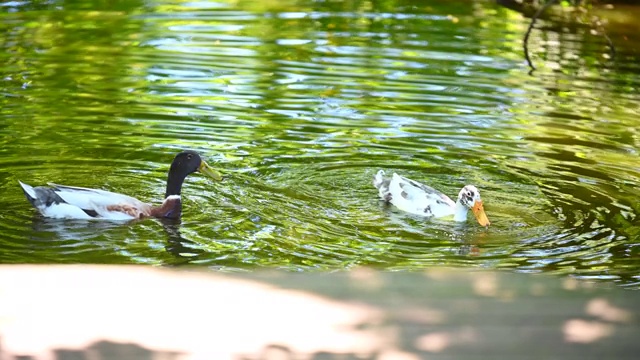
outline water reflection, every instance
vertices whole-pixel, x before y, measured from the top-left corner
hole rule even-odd
[[[520,49],[527,21],[513,12],[487,2],[447,1],[424,4],[388,2],[163,2],[99,4],[89,0],[53,8],[18,2],[2,15],[7,30],[0,38],[1,108],[0,135],[2,207],[0,224],[7,236],[0,243],[6,262],[111,262],[165,264],[197,264],[233,270],[273,267],[295,271],[343,269],[362,264],[397,270],[410,270],[439,265],[502,268],[531,272],[553,272],[611,280],[637,287],[638,223],[638,129],[637,58],[630,52],[619,58],[619,69],[602,69],[594,57],[601,53],[590,38],[572,34],[566,53],[579,53],[584,62],[566,59],[548,44],[558,35],[555,30],[537,31],[530,44],[537,55],[549,52],[545,63],[558,63],[529,77]],[[28,225],[32,212],[16,185],[16,179],[76,184],[130,194],[150,202],[163,192],[168,157],[187,147],[215,160],[228,179],[216,186],[195,178],[184,191],[185,211],[180,225],[150,221],[121,226],[69,223]],[[488,231],[472,225],[415,218],[380,205],[370,179],[379,168],[400,172],[452,195],[465,183],[475,183],[482,191],[492,226]]]
[[[102,221],[80,220],[66,220],[46,218],[39,214],[34,214],[31,220],[32,235],[31,240],[40,241],[50,241],[52,237],[51,234],[54,234],[53,238],[60,240],[71,240],[80,242],[92,239],[98,234],[102,232],[106,232],[117,227],[125,226],[128,223],[120,221]]]
[[[166,243],[165,250],[175,257],[175,261],[171,261],[167,264],[174,265],[182,265],[197,261],[201,256],[208,253],[204,250],[199,248],[196,242],[186,239],[180,234],[181,219],[159,219],[159,220],[166,235]]]

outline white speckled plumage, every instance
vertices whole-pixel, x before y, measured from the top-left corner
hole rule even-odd
[[[444,217],[453,215],[454,221],[466,221],[468,210],[471,209],[481,225],[488,226],[490,223],[486,216],[478,189],[472,185],[467,185],[460,191],[456,202],[452,201],[448,196],[426,185],[394,173],[390,179],[384,177],[385,171],[379,170],[374,177],[373,184],[378,190],[380,197],[403,211],[428,217]]]

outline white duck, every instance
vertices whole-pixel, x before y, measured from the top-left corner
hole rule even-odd
[[[465,185],[459,193],[457,201],[453,202],[448,196],[430,187],[394,173],[391,179],[384,179],[385,172],[381,170],[374,176],[373,185],[379,190],[379,194],[382,199],[392,204],[401,210],[415,214],[430,217],[443,217],[453,215],[454,221],[462,222],[467,220],[468,209],[471,209],[479,224],[488,227],[490,223],[484,210],[483,203],[478,190],[474,185]]]

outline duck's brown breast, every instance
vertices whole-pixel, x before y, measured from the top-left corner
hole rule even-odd
[[[150,210],[149,216],[160,218],[177,218],[181,216],[181,200],[180,196],[173,195],[166,198],[161,206],[152,208]]]

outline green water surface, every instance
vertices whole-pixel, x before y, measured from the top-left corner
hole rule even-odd
[[[522,38],[530,20],[491,1],[201,1],[155,0],[143,1],[7,1],[0,6],[0,263],[140,263],[158,265],[196,264],[229,271],[276,268],[298,271],[347,269],[364,265],[390,270],[415,270],[438,266],[556,273],[637,288],[640,283],[640,158],[640,68],[637,29],[610,25],[609,36],[619,45],[612,60],[604,39],[585,28],[562,30],[542,21],[531,37],[532,58],[539,69],[531,74],[522,55]],[[180,224],[148,220],[131,224],[44,219],[28,204],[18,185],[18,180],[37,186],[50,182],[122,192],[156,204],[161,203],[169,161],[181,149],[195,149],[226,176],[219,184],[197,174],[188,178],[183,190],[184,212]],[[370,181],[378,169],[399,173],[428,184],[454,197],[465,183],[479,187],[492,226],[485,230],[472,221],[460,225],[445,219],[431,220],[402,213],[380,201]]]

